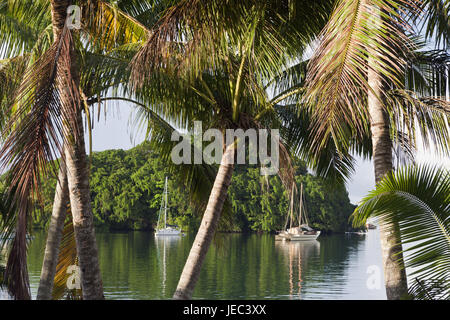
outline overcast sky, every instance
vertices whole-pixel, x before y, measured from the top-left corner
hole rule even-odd
[[[130,130],[130,117],[132,109],[129,104],[119,103],[121,104],[108,105],[108,109],[107,122],[105,122],[105,117],[102,115],[99,122],[95,122],[93,133],[93,151],[101,151],[109,149],[129,149],[137,145],[143,141],[144,135],[142,131]],[[374,175],[372,162],[358,158],[356,172],[347,184],[350,201],[355,204],[371,190],[374,186]],[[417,156],[417,161],[423,163],[441,164],[450,169],[450,158],[440,158],[436,156],[431,152],[424,152],[420,150]]]

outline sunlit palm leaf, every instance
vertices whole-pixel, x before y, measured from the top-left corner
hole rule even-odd
[[[448,128],[448,124],[450,119],[450,102],[439,98],[427,97],[420,98],[415,93],[404,90],[388,91],[386,107],[391,119],[392,137],[392,142],[401,144],[400,137],[396,133],[403,133],[403,137],[407,137],[410,147],[414,149],[418,148],[416,138],[419,132],[424,147],[429,150],[433,147],[436,152],[445,156],[450,155],[450,132]]]
[[[29,298],[28,276],[26,270],[26,236],[28,219],[33,208],[33,199],[40,199],[40,191],[41,177],[45,177],[53,167],[51,161],[61,153],[61,140],[71,135],[78,130],[75,119],[77,102],[62,108],[60,94],[69,94],[71,102],[79,98],[78,90],[68,71],[71,67],[70,50],[72,38],[68,29],[64,29],[63,35],[32,67],[27,70],[22,83],[17,91],[12,108],[17,108],[3,132],[8,134],[0,152],[2,170],[8,169],[11,176],[11,186],[17,186],[16,190],[9,189],[12,200],[17,206],[17,227],[6,271],[10,292],[16,299],[25,299]],[[64,88],[65,92],[59,92],[60,88]]]
[[[61,300],[65,295],[69,296],[73,299],[81,300],[82,295],[81,290],[75,289],[69,290],[67,287],[67,282],[71,274],[67,272],[69,266],[77,265],[77,255],[76,244],[72,220],[70,212],[70,206],[68,206],[68,210],[67,219],[64,226],[60,247],[58,262],[56,268],[52,297],[55,300]]]
[[[409,248],[405,249],[405,266],[415,268],[410,275],[419,279],[442,281],[446,284],[445,291],[446,300],[450,298],[450,280],[448,271],[450,267],[450,172],[446,169],[427,166],[410,166],[402,169],[395,173],[388,174],[367,197],[363,199],[353,214],[354,226],[360,226],[370,217],[379,217],[390,226],[389,222],[395,222],[399,225],[402,244],[410,244]]]
[[[82,4],[83,18],[83,28],[89,36],[88,39],[90,45],[99,47],[101,49],[110,50],[114,48],[118,45],[129,44],[145,41],[149,31],[146,26],[125,12],[123,12],[115,2],[107,1],[90,0]]]
[[[10,116],[10,107],[13,102],[14,98],[14,93],[20,85],[27,67],[29,60],[29,55],[15,57],[10,59],[0,60],[0,132],[2,132],[5,125]]]
[[[344,182],[354,171],[355,159],[349,154],[339,153],[336,148],[335,144],[331,141],[328,142],[326,147],[321,149],[319,153],[312,152],[312,148],[315,138],[311,133],[310,127],[312,119],[311,112],[306,108],[299,108],[295,105],[277,105],[276,109],[282,120],[282,135],[287,143],[291,153],[298,156],[307,163],[308,166],[315,171],[318,175],[335,182]],[[367,156],[371,154],[371,146],[370,139],[366,139],[364,143],[360,145],[355,143],[355,148],[359,148],[357,153]],[[351,135],[348,139],[352,139]]]
[[[7,57],[16,56],[28,51],[34,47],[39,38],[41,31],[45,29],[51,22],[50,11],[50,2],[46,0],[0,0],[0,58]]]
[[[412,12],[416,7],[416,1],[360,0],[339,0],[330,19],[320,37],[320,44],[309,64],[307,83],[307,92],[304,101],[308,102],[314,109],[314,114],[317,138],[316,151],[326,145],[331,137],[337,145],[339,151],[345,151],[349,146],[347,137],[353,132],[363,137],[368,119],[367,102],[367,94],[372,89],[369,85],[367,78],[368,69],[371,68],[385,80],[384,87],[402,88],[405,60],[409,53],[411,43],[404,33],[406,23],[399,12],[407,10]],[[375,65],[369,64],[369,60],[377,61]]]
[[[242,55],[246,53],[255,75],[260,76],[274,75],[278,72],[280,65],[286,64],[288,60],[298,56],[322,27],[330,10],[330,1],[241,1],[231,0],[223,1],[183,0],[170,7],[153,29],[149,38],[142,49],[132,62],[132,80],[135,85],[143,85],[155,69],[171,67],[180,72],[185,72],[197,75],[217,63],[221,64],[224,58],[228,57],[230,52],[238,52]]]

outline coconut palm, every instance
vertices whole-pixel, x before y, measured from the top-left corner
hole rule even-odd
[[[41,153],[37,163],[30,162],[30,170],[42,174],[47,173],[48,160],[58,153],[63,155],[64,164],[69,169],[68,186],[76,193],[71,194],[71,204],[77,245],[84,253],[78,253],[81,269],[93,271],[82,273],[84,298],[102,298],[102,292],[93,231],[89,200],[88,180],[81,120],[81,112],[83,104],[88,107],[87,99],[99,96],[109,88],[122,82],[119,75],[126,65],[122,62],[120,69],[115,66],[107,68],[97,66],[89,69],[92,73],[79,78],[79,71],[74,67],[70,70],[70,62],[75,60],[72,35],[65,25],[67,2],[57,4],[52,2],[52,15],[47,14],[47,19],[51,17],[55,41],[52,47],[41,55],[20,79],[24,79],[14,103],[21,100],[36,89],[33,97],[25,101],[24,105],[9,122],[9,126],[5,130],[9,135],[3,150],[5,161],[17,161],[17,154],[29,152],[24,146],[31,141],[15,146],[14,133],[26,129],[31,130],[39,125],[38,119],[33,123],[28,123],[21,127],[25,113],[41,104],[43,108],[54,107],[52,117],[58,116],[57,109],[65,107],[64,120],[49,118],[48,126],[50,138],[43,135],[38,137],[45,140],[40,146],[37,142],[34,150]],[[140,40],[139,36],[144,34],[142,25],[120,12],[107,3],[100,1],[85,4],[85,12],[96,13],[87,15],[90,19],[85,22],[85,34],[98,40],[89,44],[99,50],[104,48],[111,49],[114,43],[121,41],[126,43]],[[49,243],[49,253],[44,262],[44,270],[49,270],[47,280],[52,282],[58,254],[60,232],[67,204],[58,200],[58,195],[64,195],[63,190],[64,179],[60,178],[56,195],[54,211],[62,213],[50,228]],[[12,273],[18,274],[18,281],[10,281],[11,291],[18,292],[15,298],[29,298],[26,270],[26,244],[22,241],[18,246],[15,240],[10,254],[18,254],[18,258],[7,260],[23,267],[6,268]],[[28,3],[9,1],[5,10],[13,11],[16,15],[7,15],[13,23],[19,22],[32,30],[29,20],[31,13],[40,16],[43,7],[51,5],[45,1]],[[39,179],[32,181],[27,179],[30,186],[23,190],[22,194],[15,199],[17,203],[22,203],[29,193],[38,195]],[[26,34],[12,35],[7,43],[11,47],[16,48],[29,43],[34,33],[28,38]],[[28,207],[19,212],[21,231],[25,230]],[[81,56],[90,63],[99,62],[101,57],[92,54]],[[77,76],[73,79],[62,79],[57,76],[65,70],[65,75],[69,72]],[[109,73],[109,79],[92,81],[102,73]],[[58,135],[71,142],[62,144],[56,139]],[[47,26],[41,33],[37,33],[40,39],[49,32]],[[25,175],[24,171],[16,173],[13,168],[10,172],[14,176]],[[106,30],[103,24],[113,23],[115,27]],[[45,269],[48,261],[52,261],[50,269]],[[47,297],[52,286],[47,286]],[[47,148],[45,152],[39,151],[41,147]],[[15,235],[23,237],[24,231]],[[80,88],[80,82],[87,95]],[[7,154],[14,151],[14,157]],[[74,105],[78,105],[77,110],[73,109]],[[61,178],[65,173],[61,170]],[[52,236],[56,237],[56,241],[52,240]],[[68,92],[65,88],[72,88]]]
[[[419,91],[411,93],[405,90],[405,75],[413,73],[408,68],[413,53],[414,43],[406,33],[409,22],[419,22],[420,8],[427,12],[428,18],[424,24],[428,34],[434,34],[448,43],[448,15],[443,15],[449,8],[443,9],[441,1],[399,1],[369,0],[365,1],[339,0],[329,21],[322,32],[319,45],[310,63],[307,94],[303,98],[314,110],[315,125],[313,131],[317,141],[312,148],[318,150],[331,140],[337,145],[339,151],[344,153],[350,150],[349,137],[366,135],[368,126],[370,131],[376,182],[380,181],[393,167],[392,152],[395,141],[401,144],[406,142],[415,148],[416,120],[427,144],[435,140],[438,151],[448,154],[449,148],[449,134],[445,122],[449,108],[447,102],[439,96],[421,97]],[[394,256],[400,256],[402,251],[397,228],[380,228],[387,297],[391,299],[399,299],[407,293],[406,275],[404,269]],[[439,85],[446,90],[445,72],[441,71]],[[433,21],[439,21],[439,27],[432,26]],[[391,134],[395,131],[401,135]],[[435,82],[430,87],[436,87]]]
[[[143,48],[138,53],[133,62],[132,78],[135,88],[140,89],[149,82],[161,77],[161,87],[153,89],[147,96],[160,98],[161,103],[152,103],[151,107],[182,128],[193,130],[193,121],[200,120],[210,128],[255,129],[283,127],[276,105],[281,99],[270,101],[265,88],[271,78],[287,67],[288,61],[299,57],[324,23],[331,6],[330,1],[288,1],[284,2],[258,1],[180,1],[168,10],[156,25]],[[216,229],[224,204],[234,168],[233,161],[237,147],[233,144],[223,145],[224,153],[204,212],[202,221],[181,276],[173,298],[177,299],[190,299],[195,287],[203,262]],[[281,148],[285,166],[289,169],[289,156],[283,141]],[[173,128],[165,136],[152,133],[155,140],[168,141]],[[292,177],[289,171],[281,170],[282,180]],[[166,147],[166,154],[171,149]]]
[[[409,166],[387,174],[377,185],[375,190],[371,191],[361,202],[352,215],[354,226],[361,226],[369,217],[378,217],[390,229],[395,224],[399,226],[401,243],[410,246],[403,251],[405,258],[405,266],[415,270],[410,275],[411,280],[410,293],[415,299],[450,299],[450,280],[448,271],[450,267],[450,174],[449,169],[428,166]]]

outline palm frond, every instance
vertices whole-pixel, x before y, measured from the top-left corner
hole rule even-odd
[[[433,39],[438,47],[440,46],[447,50],[450,45],[450,0],[422,0],[422,10],[423,14],[414,17],[414,21],[418,24],[422,24],[425,32],[425,37],[428,39]]]
[[[146,26],[132,16],[121,10],[116,2],[108,1],[90,0],[82,4],[83,18],[83,29],[87,32],[89,44],[102,50],[110,50],[120,45],[136,43],[145,41],[149,32]]]
[[[405,82],[405,89],[412,91],[423,97],[446,98],[450,85],[448,80],[450,76],[450,55],[448,51],[442,50],[432,50],[430,51],[422,50],[415,53],[409,60],[406,71]]]
[[[119,92],[119,89],[126,97],[127,86],[129,74],[128,64],[131,58],[137,50],[137,45],[130,44],[118,47],[107,52],[103,53],[97,53],[83,50],[79,55],[80,59],[79,61],[81,69],[80,82],[80,87],[84,92],[90,103],[99,98],[111,92]]]
[[[75,289],[69,290],[67,287],[67,282],[70,276],[68,272],[68,268],[73,265],[77,265],[77,251],[72,219],[70,212],[70,206],[68,206],[68,212],[62,235],[60,246],[58,261],[56,268],[52,297],[55,300],[60,300],[65,296],[72,299],[81,300],[82,298],[81,289]]]
[[[317,138],[316,151],[326,145],[328,140],[332,138],[342,143],[338,147],[338,151],[345,151],[349,146],[347,137],[353,133],[363,137],[366,130],[365,124],[368,120],[367,101],[367,94],[374,89],[369,86],[367,75],[369,68],[381,76],[386,87],[402,88],[405,61],[411,49],[412,44],[403,32],[407,26],[400,12],[415,10],[416,6],[416,0],[396,2],[385,0],[366,1],[362,0],[339,0],[327,25],[321,33],[319,46],[309,63],[307,81],[307,91],[303,101],[309,104],[314,109],[315,127]],[[376,61],[376,64],[370,64],[369,61]]]
[[[412,284],[409,288],[408,293],[414,300],[444,300],[449,297],[445,295],[448,290],[448,282],[441,280],[428,280],[417,278],[413,278]]]
[[[445,295],[446,299],[450,298],[449,274],[450,260],[450,173],[447,169],[428,166],[410,166],[388,174],[369,195],[364,198],[356,209],[352,216],[354,226],[360,226],[370,217],[382,217],[381,221],[388,226],[393,222],[399,225],[402,245],[409,244],[409,248],[404,250],[405,266],[413,269],[410,276],[420,279],[442,281],[446,282]]]
[[[386,106],[391,119],[392,137],[392,142],[402,145],[404,144],[399,140],[403,138],[407,140],[411,149],[418,149],[416,138],[419,132],[422,142],[423,148],[430,150],[432,145],[436,152],[445,156],[450,155],[450,129],[447,127],[450,119],[450,102],[438,98],[428,97],[418,97],[418,95],[412,92],[404,90],[389,91]],[[402,137],[395,133],[403,133]]]
[[[355,159],[348,153],[340,153],[336,148],[335,143],[331,140],[328,141],[326,147],[321,149],[319,153],[315,152],[312,148],[315,138],[311,133],[310,127],[312,119],[311,111],[304,107],[298,107],[294,104],[292,105],[278,105],[274,107],[282,120],[281,135],[286,142],[291,154],[295,155],[306,162],[306,164],[320,176],[325,178],[331,182],[344,182],[354,171]],[[362,144],[354,143],[355,153],[368,157],[371,153],[371,144],[370,139],[366,139]],[[348,140],[354,139],[351,135]]]
[[[1,165],[3,170],[8,169],[11,176],[11,186],[8,191],[13,201],[17,206],[17,226],[13,248],[9,257],[6,272],[10,293],[17,299],[29,298],[28,278],[26,271],[26,237],[28,220],[33,209],[33,198],[40,201],[40,192],[41,178],[46,176],[52,168],[55,174],[56,169],[52,162],[61,152],[62,140],[78,130],[74,118],[78,104],[72,102],[79,97],[77,87],[70,77],[71,34],[66,27],[60,38],[26,73],[23,81],[15,95],[14,102],[10,109],[16,109],[4,130],[7,137],[0,151]],[[63,93],[71,96],[69,105],[63,108],[60,97]],[[13,191],[12,186],[18,186]]]
[[[0,0],[0,58],[10,57],[20,55],[28,51],[35,46],[36,42],[39,38],[40,33],[51,23],[50,9],[50,5],[49,1],[43,0]]]
[[[255,75],[268,78],[268,74],[274,75],[278,72],[281,65],[287,66],[288,59],[296,57],[319,31],[324,22],[329,11],[327,1],[296,1],[295,9],[289,4],[293,1],[239,1],[231,0],[225,1],[185,0],[177,3],[168,9],[152,30],[151,34],[141,50],[132,61],[132,76],[131,80],[136,87],[144,84],[147,78],[151,78],[153,71],[160,68],[171,68],[178,72],[187,72],[195,77],[209,67],[220,65],[230,56],[229,52],[240,52],[241,55],[246,54]],[[306,13],[308,7],[314,7],[315,14]],[[304,22],[312,20],[316,22],[309,24]]]
[[[10,110],[9,106],[13,103],[14,93],[20,85],[26,70],[30,57],[29,55],[24,55],[22,56],[18,56],[10,59],[0,60],[0,132],[3,132],[4,127],[6,123],[10,116]]]

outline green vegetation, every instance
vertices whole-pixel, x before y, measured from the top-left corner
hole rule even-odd
[[[414,165],[401,168],[385,176],[376,187],[363,200],[352,216],[355,226],[363,225],[369,217],[378,217],[380,222],[389,230],[393,222],[398,224],[401,242],[405,247],[404,251],[405,255],[404,261],[405,265],[413,270],[409,275],[411,282],[409,290],[411,295],[415,299],[446,299],[450,299],[450,280],[449,275],[450,259],[450,172],[447,168],[434,167],[425,165]]]
[[[158,155],[150,151],[146,143],[129,150],[110,150],[93,153],[91,168],[90,184],[92,205],[96,227],[114,230],[150,230],[156,225],[164,183],[164,178],[168,173],[162,161],[158,159]],[[287,194],[278,176],[261,177],[259,166],[237,166],[229,191],[232,208],[232,221],[221,224],[222,231],[241,232],[269,232],[281,229],[285,225],[289,204]],[[305,190],[306,204],[310,225],[324,231],[346,231],[348,224],[348,218],[355,208],[350,203],[345,188],[327,189],[327,185],[319,178],[309,174],[303,164],[297,164],[296,169],[296,180],[298,185],[302,182]],[[201,216],[190,206],[188,191],[172,177],[169,181],[169,190],[170,222],[178,224],[187,230],[195,230],[200,222]],[[43,211],[36,211],[33,221],[34,227],[46,227],[51,215],[56,178],[45,181],[43,188]]]

